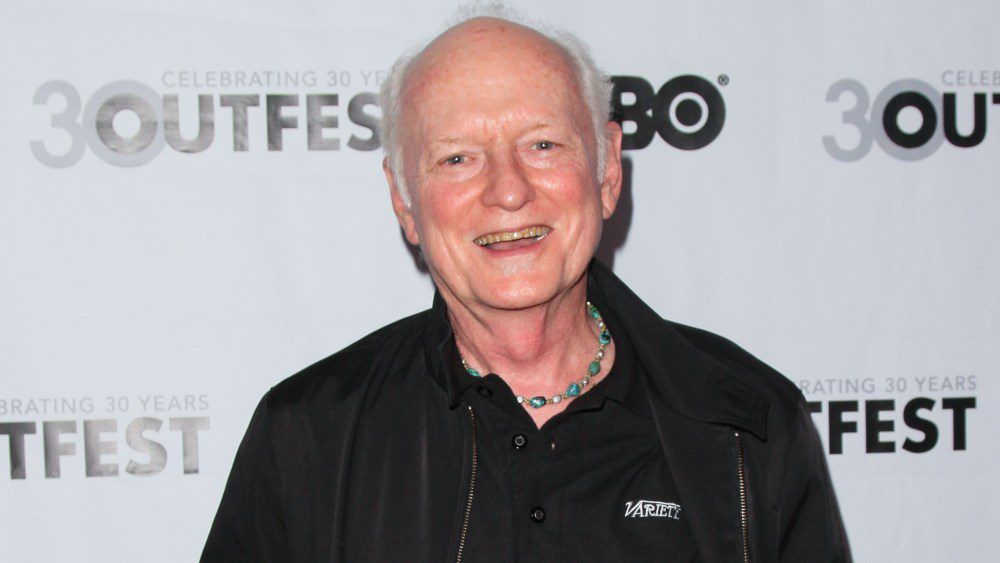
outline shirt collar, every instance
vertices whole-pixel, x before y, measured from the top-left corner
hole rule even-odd
[[[429,313],[429,324],[425,350],[425,359],[432,377],[445,389],[449,407],[454,408],[458,407],[460,403],[459,399],[462,392],[467,385],[471,384],[467,379],[473,379],[467,374],[458,372],[461,368],[459,356],[447,311],[447,307],[440,293],[436,291],[434,297],[432,307]]]
[[[591,299],[591,301],[600,312],[606,324],[614,342],[615,352],[614,362],[603,380],[598,381],[593,391],[597,391],[599,395],[618,403],[637,416],[648,418],[652,417],[648,400],[642,387],[639,383],[637,370],[642,369],[636,361],[635,352],[629,340],[626,332],[618,329],[620,325],[613,312],[602,304]]]

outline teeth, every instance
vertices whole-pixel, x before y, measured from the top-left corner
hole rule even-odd
[[[548,234],[552,230],[548,227],[544,226],[532,226],[518,231],[514,231],[493,233],[476,238],[473,242],[478,245],[483,246],[487,246],[499,242],[505,242],[517,240],[524,238],[542,237]]]

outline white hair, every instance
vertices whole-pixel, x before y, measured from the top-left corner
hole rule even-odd
[[[609,119],[612,85],[609,77],[596,66],[586,45],[571,33],[529,21],[514,9],[497,2],[482,3],[475,2],[459,8],[454,18],[448,24],[448,29],[475,18],[486,17],[500,19],[521,25],[542,34],[565,52],[571,64],[575,80],[591,119],[597,153],[596,178],[602,178],[607,159],[608,139],[605,127]],[[411,195],[406,185],[403,167],[404,160],[401,139],[404,106],[403,91],[410,69],[423,53],[428,43],[402,54],[392,66],[379,91],[379,102],[383,115],[380,127],[380,135],[384,154],[402,198],[408,208],[411,204]]]

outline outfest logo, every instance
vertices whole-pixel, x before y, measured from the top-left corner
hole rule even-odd
[[[928,82],[913,78],[897,80],[886,85],[872,98],[867,87],[859,81],[847,78],[836,81],[827,90],[826,101],[844,108],[841,114],[843,130],[822,137],[823,146],[830,156],[844,162],[858,161],[868,155],[874,144],[891,157],[904,161],[917,161],[934,154],[945,142],[957,148],[966,149],[977,147],[986,138],[989,109],[1000,104],[1000,71],[976,71],[951,69],[941,72],[940,81],[944,91],[940,91]]]
[[[969,441],[969,427],[977,406],[978,377],[974,374],[964,375],[944,375],[843,378],[801,380],[797,383],[807,400],[807,405],[816,425],[827,438],[828,451],[831,455],[857,453],[876,454],[902,451],[918,454],[939,450],[963,451],[975,446]]]
[[[200,456],[199,437],[210,429],[209,398],[204,394],[167,395],[161,394],[141,394],[98,397],[0,397],[0,443],[8,442],[9,468],[0,467],[0,475],[7,472],[11,480],[75,477],[112,477],[126,474],[137,477],[151,477],[163,472],[190,475],[200,473]]]
[[[288,149],[284,134],[290,130],[305,129],[304,149],[310,151],[340,151],[343,145],[359,152],[379,149],[377,87],[384,71],[205,71],[165,71],[160,75],[162,92],[136,80],[117,80],[100,87],[83,102],[79,90],[65,80],[51,80],[40,85],[33,95],[33,104],[51,109],[50,128],[69,138],[68,147],[63,148],[52,131],[30,142],[31,151],[38,161],[49,167],[62,168],[76,164],[88,149],[105,162],[120,167],[138,166],[152,161],[167,147],[180,153],[200,153],[218,143],[217,137],[231,137],[230,149],[234,152],[266,149],[279,152]],[[123,113],[139,119],[135,132],[123,132],[116,120]],[[231,116],[231,131],[219,131],[217,116],[225,111]],[[368,89],[360,92],[352,91],[359,83]],[[182,134],[182,128],[197,131],[192,135]],[[254,138],[254,131],[262,132],[262,138]],[[320,91],[295,93],[295,89]],[[343,131],[345,125],[351,125],[350,132]]]

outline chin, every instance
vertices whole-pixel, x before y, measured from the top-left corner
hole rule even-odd
[[[558,280],[547,278],[538,279],[539,276],[516,276],[512,278],[506,278],[489,285],[489,293],[481,296],[482,301],[495,308],[512,310],[528,308],[546,303],[556,297],[562,288]]]

